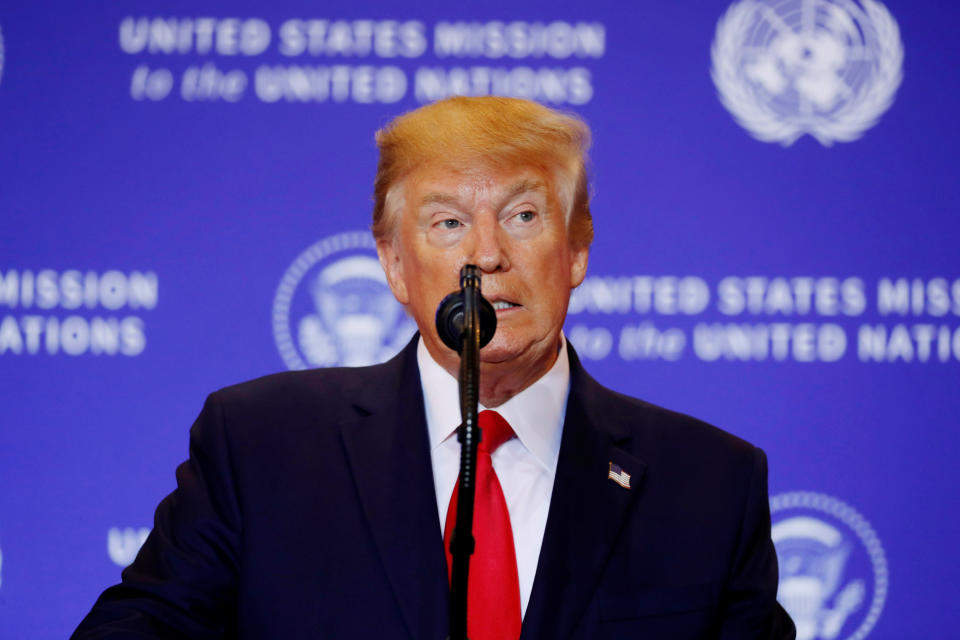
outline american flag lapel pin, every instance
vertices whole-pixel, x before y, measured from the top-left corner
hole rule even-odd
[[[610,461],[609,464],[608,478],[625,489],[630,489],[631,487],[630,483],[631,475],[620,467],[620,466]]]

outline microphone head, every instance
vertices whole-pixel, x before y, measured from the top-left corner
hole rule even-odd
[[[463,291],[455,291],[444,298],[438,307],[436,315],[436,325],[439,336],[445,345],[459,354],[462,350],[462,342],[464,322],[464,296]],[[492,339],[496,329],[496,314],[490,302],[478,293],[478,315],[480,330],[479,348],[484,348]]]

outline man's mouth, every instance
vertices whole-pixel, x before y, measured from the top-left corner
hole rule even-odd
[[[507,301],[500,300],[492,302],[492,305],[495,311],[498,311],[513,308],[521,306],[520,305]]]

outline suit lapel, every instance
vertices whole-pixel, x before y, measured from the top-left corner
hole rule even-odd
[[[541,638],[555,640],[569,637],[596,589],[629,507],[639,490],[646,464],[622,448],[630,438],[615,425],[600,423],[604,410],[599,395],[603,389],[585,373],[571,347],[571,384],[554,487],[533,589],[523,623],[522,639]],[[626,489],[607,477],[611,462],[630,474],[630,488]]]
[[[416,360],[416,337],[396,359],[382,367],[383,376],[373,379],[367,378],[363,389],[356,389],[357,407],[360,417],[342,424],[341,432],[360,500],[388,578],[412,639],[444,638],[447,630],[448,591],[446,563],[439,524],[425,416]]]

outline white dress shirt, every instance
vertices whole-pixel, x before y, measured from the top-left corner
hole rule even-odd
[[[545,375],[495,410],[510,424],[517,436],[500,446],[492,456],[492,464],[503,490],[510,518],[516,553],[522,616],[526,611],[535,575],[552,493],[569,387],[569,363],[563,335],[557,361]],[[430,356],[421,337],[418,345],[417,356],[424,399],[440,525],[442,535],[450,499],[459,474],[460,444],[455,435],[461,422],[458,382]],[[479,411],[486,409],[481,403]]]

